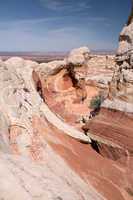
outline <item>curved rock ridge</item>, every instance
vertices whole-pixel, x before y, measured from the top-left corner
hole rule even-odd
[[[0,189],[0,198],[7,199],[44,199],[50,200],[57,199],[86,199],[90,198],[95,199],[105,199],[96,192],[90,184],[90,191],[88,186],[79,176],[75,174],[76,178],[70,181],[68,175],[69,167],[66,165],[63,166],[63,160],[59,161],[58,155],[54,154],[50,156],[51,149],[42,137],[38,134],[37,130],[33,128],[34,116],[40,118],[42,117],[61,130],[60,134],[65,133],[72,137],[85,142],[90,142],[89,137],[86,136],[81,132],[66,124],[58,118],[55,114],[51,112],[47,105],[45,104],[36,90],[34,82],[32,78],[33,69],[39,67],[37,63],[30,61],[26,61],[21,58],[16,57],[8,59],[6,62],[1,62],[0,69],[1,70],[0,77],[0,125],[0,138],[1,136],[0,147],[1,151],[9,154],[0,155],[1,162],[0,167],[1,186]],[[49,166],[51,162],[51,166],[49,169],[44,165],[39,167],[34,163],[30,165],[30,158],[44,162],[45,161]],[[45,168],[47,175],[50,178],[44,178],[36,177],[36,174],[41,173]],[[57,175],[57,170],[55,164],[45,158],[49,155],[51,159],[55,159],[58,164],[57,167],[59,171],[59,175]],[[57,178],[63,176],[65,169],[68,181],[62,178]],[[53,166],[54,173],[58,176],[52,176],[53,172],[48,172],[51,168]],[[45,122],[44,127],[51,131],[48,128],[47,122]],[[31,167],[35,172],[30,176]],[[70,174],[74,177],[74,172],[70,169]],[[20,167],[21,159],[25,167],[21,166]],[[12,185],[16,185],[15,189],[12,189]],[[60,190],[62,185],[64,185],[64,189]],[[14,154],[18,155],[15,160]],[[60,67],[60,63],[55,63]],[[48,149],[48,155],[47,154],[46,145]],[[78,183],[73,185],[73,181]],[[27,170],[31,165],[30,171]],[[2,175],[6,173],[6,177]],[[81,190],[83,186],[83,193]],[[78,190],[78,184],[80,189]],[[73,187],[68,186],[69,184]]]
[[[39,72],[42,68],[44,75],[45,73],[48,77],[48,75],[52,75],[56,74],[65,67],[66,67],[66,61],[64,60],[60,60],[62,61],[54,61],[47,63],[41,63],[39,68]]]
[[[42,104],[41,108],[41,112],[42,110],[45,114],[44,115],[47,120],[56,127],[60,130],[67,134],[68,135],[80,141],[86,142],[87,143],[91,143],[91,139],[88,136],[84,135],[83,134],[83,133],[77,130],[73,127],[60,120],[59,117],[56,116],[49,108],[46,104]]]
[[[65,133],[75,137],[80,140],[87,141],[89,141],[89,138],[81,133],[77,131],[72,127],[66,125],[52,113],[44,103],[43,101],[37,92],[35,88],[34,83],[32,77],[32,72],[33,70],[31,66],[35,65],[36,68],[36,63],[28,62],[28,66],[27,64],[27,60],[26,63],[23,59],[19,58],[11,58],[5,62],[1,68],[1,80],[0,84],[1,92],[0,90],[1,96],[0,102],[1,108],[1,112],[6,113],[7,116],[8,114],[8,119],[10,123],[9,127],[11,128],[14,126],[19,127],[20,131],[22,131],[22,135],[28,139],[28,134],[33,132],[31,123],[32,121],[32,117],[34,113],[39,116],[43,111],[44,109],[44,116],[46,116],[47,120],[48,120],[59,128],[61,128]]]

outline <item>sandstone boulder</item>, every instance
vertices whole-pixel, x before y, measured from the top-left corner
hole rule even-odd
[[[90,51],[88,48],[89,47],[83,47],[76,49],[72,50],[68,56],[67,61],[68,64],[71,63],[75,65],[75,66],[77,65],[81,66],[81,65],[85,64],[86,60],[87,62],[89,57]]]

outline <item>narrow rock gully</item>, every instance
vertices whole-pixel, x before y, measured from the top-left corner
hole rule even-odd
[[[50,123],[57,128],[63,132],[61,133],[63,133],[81,142],[86,144],[90,144],[93,149],[94,150],[99,154],[110,159],[116,160],[117,158],[117,151],[119,152],[121,148],[117,145],[107,140],[97,136],[91,133],[90,134],[88,130],[87,133],[87,134],[78,130],[72,126],[68,124],[67,124],[63,121],[53,112],[51,110],[48,106],[45,100],[45,97],[42,91],[42,87],[43,87],[39,78],[37,74],[36,75],[34,74],[36,77],[35,81],[33,76],[33,78],[35,85],[36,89],[38,93],[42,99],[43,100],[43,104],[41,105],[41,109],[44,115],[44,116],[48,121]],[[112,156],[107,156],[110,154]]]

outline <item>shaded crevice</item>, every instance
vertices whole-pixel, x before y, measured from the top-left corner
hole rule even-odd
[[[85,79],[83,78],[77,79],[76,76],[76,72],[74,71],[75,67],[75,65],[71,63],[69,64],[68,64],[66,68],[67,72],[67,74],[70,78],[72,82],[72,86],[75,88],[77,96],[80,100],[82,103],[87,97],[87,92],[85,86]]]
[[[129,36],[127,35],[120,35],[119,40],[119,42],[124,41],[128,41],[126,42],[131,43],[132,42]]]
[[[42,99],[45,101],[44,97],[43,96],[42,85],[39,77],[35,71],[33,71],[32,76],[35,86],[36,90]]]
[[[127,158],[126,151],[123,149],[119,149],[121,148],[111,146],[103,143],[99,143],[98,141],[91,139],[92,143],[91,141],[91,146],[93,150],[105,158],[115,161],[117,161],[121,163],[121,157],[122,157],[126,159]]]
[[[96,141],[91,139],[91,147],[99,154],[100,154],[99,143]]]
[[[75,76],[75,71],[74,70],[75,66],[71,63],[68,65],[67,66],[67,73],[68,75],[71,79],[73,86],[74,87],[76,88],[78,85],[78,81]]]
[[[44,100],[42,90],[41,81],[38,81],[36,84],[36,89],[42,99]]]

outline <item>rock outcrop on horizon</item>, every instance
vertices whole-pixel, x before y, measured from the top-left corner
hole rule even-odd
[[[66,58],[66,60],[67,64],[71,64],[70,63],[75,65],[76,66],[81,66],[85,64],[86,64],[89,59],[90,51],[88,48],[89,47],[81,47],[77,49],[73,49],[68,56],[68,58]]]

